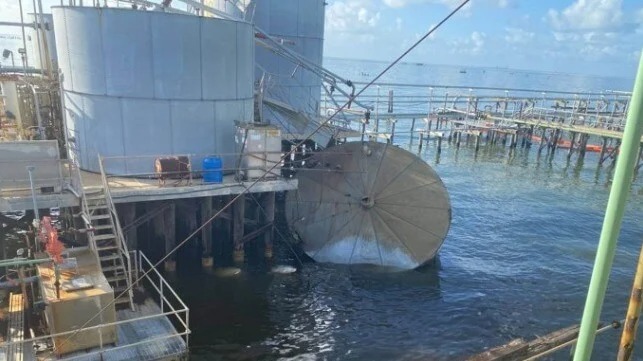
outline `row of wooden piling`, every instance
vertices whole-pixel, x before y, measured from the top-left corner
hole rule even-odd
[[[245,262],[247,245],[254,245],[262,248],[265,257],[269,259],[273,257],[273,237],[276,202],[276,192],[243,194],[227,209],[209,223],[210,219],[232,199],[233,195],[144,202],[123,203],[117,205],[121,223],[129,229],[124,231],[128,249],[141,249],[159,258],[169,253],[184,239],[205,224],[198,235],[185,247],[187,251],[174,252],[165,262],[164,269],[169,272],[175,271],[178,257],[185,258],[190,264],[196,260],[196,255],[200,254],[201,264],[205,269],[215,266],[215,256],[224,265],[234,264],[238,266]],[[127,227],[128,224],[134,224],[134,227]]]
[[[559,143],[565,138],[565,132],[560,129],[543,126],[531,126],[515,129],[473,128],[458,127],[459,121],[444,119],[433,119],[428,121],[425,129],[415,130],[416,121],[412,118],[409,147],[413,148],[415,135],[417,132],[419,141],[417,148],[419,154],[432,137],[436,139],[437,155],[442,153],[442,142],[444,138],[458,149],[463,143],[468,146],[474,140],[474,152],[478,152],[483,144],[494,146],[500,144],[512,150],[519,148],[530,149],[534,142],[533,137],[538,135],[540,139],[537,145],[537,151],[540,156],[544,149],[551,158],[560,147]],[[580,132],[569,132],[569,145],[566,156],[569,161],[576,152],[578,156],[578,161],[582,162],[586,156],[588,143],[592,135]],[[603,165],[607,160],[611,160],[611,165],[615,164],[620,146],[620,139],[601,137],[600,153],[598,159],[599,165]],[[643,142],[639,154],[639,161],[637,170],[643,167]]]

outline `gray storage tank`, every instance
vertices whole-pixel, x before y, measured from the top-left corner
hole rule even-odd
[[[71,154],[84,170],[99,171],[98,155],[126,157],[120,162],[108,161],[106,171],[111,174],[129,175],[153,172],[153,156],[187,154],[208,155],[234,152],[235,121],[252,121],[254,114],[253,97],[254,35],[251,23],[159,12],[112,8],[76,7],[53,7],[57,51],[62,78],[63,99]],[[193,169],[200,169],[202,157],[194,157],[192,161]],[[235,163],[229,156],[224,162],[224,168]]]
[[[284,41],[285,46],[317,65],[322,66],[325,5],[325,0],[255,0],[251,2],[247,16],[253,16],[254,23],[260,28],[272,36]],[[262,70],[267,73],[265,88],[266,95],[288,104],[297,110],[311,116],[318,116],[321,97],[321,80],[319,76],[301,67],[263,47],[258,46],[256,50],[256,60],[257,64],[256,75],[258,79],[263,75]],[[271,118],[282,118],[274,110],[264,107],[264,116]]]
[[[259,28],[283,43],[285,47],[301,55],[314,64],[322,66],[325,7],[325,0],[241,0],[233,2],[226,0],[208,0],[205,4],[235,17],[244,16],[247,21],[252,22]],[[255,75],[257,84],[264,78],[264,93],[266,98],[273,99],[286,104],[311,118],[319,118],[322,84],[320,77],[267,48],[257,44],[256,51],[256,64]],[[285,132],[306,133],[306,128],[311,129],[311,125],[306,126],[299,118],[284,112],[280,112],[279,108],[266,105],[262,108],[265,120],[283,128]]]

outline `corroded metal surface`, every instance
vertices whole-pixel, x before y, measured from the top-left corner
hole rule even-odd
[[[287,216],[292,229],[302,238],[304,251],[316,261],[349,264],[375,264],[408,269],[418,267],[435,257],[449,229],[451,218],[451,208],[446,188],[434,170],[419,157],[389,144],[371,142],[367,143],[353,142],[327,149],[312,156],[297,174],[299,190],[289,193],[287,201]]]

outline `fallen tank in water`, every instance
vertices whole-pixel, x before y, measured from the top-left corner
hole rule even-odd
[[[346,264],[372,264],[407,269],[416,268],[432,260],[437,254],[449,229],[451,221],[451,207],[447,190],[437,173],[422,159],[409,152],[388,143],[366,142],[348,142],[313,154],[297,172],[299,190],[288,193],[286,205],[286,216],[292,229],[302,241],[303,250],[316,261]]]

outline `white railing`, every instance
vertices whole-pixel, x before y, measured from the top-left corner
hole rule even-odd
[[[41,187],[53,187],[53,193],[58,194],[64,191],[70,191],[76,194],[81,192],[77,178],[78,167],[70,160],[62,159],[32,159],[24,160],[16,159],[6,160],[2,159],[0,162],[0,195],[14,195],[22,193],[31,193],[31,183],[39,194]],[[31,180],[27,167],[32,167]]]
[[[162,312],[166,312],[166,306],[173,315],[181,312],[185,312],[185,319],[177,317],[177,321],[182,325],[187,332],[185,336],[186,345],[189,345],[189,309],[187,306],[170,285],[163,277],[150,260],[141,252],[133,251],[139,255],[136,257],[138,266],[136,277],[137,282],[141,278],[140,274],[143,274],[142,280],[147,280],[151,286],[158,292],[159,298],[159,305]],[[169,292],[173,297],[174,302],[173,302],[165,296],[166,292]],[[153,279],[155,276],[156,280]]]
[[[453,86],[424,84],[378,83],[358,97],[365,107],[353,106],[351,110],[345,109],[342,114],[352,120],[356,118],[362,119],[367,106],[371,112],[370,124],[390,118],[403,119],[419,118],[438,114],[440,110],[453,109],[468,113],[490,113],[504,117],[521,117],[530,114],[534,117],[545,116],[544,108],[549,112],[562,112],[577,120],[581,117],[592,120],[592,126],[613,129],[624,125],[631,94],[626,92],[607,91],[597,92],[574,92],[564,91],[464,86]],[[340,94],[336,94],[331,98],[322,89],[323,103],[343,104],[350,99]],[[337,105],[325,108],[323,114],[333,113],[339,107]],[[392,91],[392,103],[389,97],[389,91]],[[364,84],[355,82],[356,86]]]
[[[101,166],[104,173],[110,173],[106,179],[109,183],[115,177],[124,177],[136,179],[157,179],[161,176],[169,180],[184,180],[191,184],[197,179],[202,178],[205,172],[214,171],[220,172],[227,177],[222,181],[226,183],[240,183],[247,179],[258,178],[249,175],[266,174],[265,180],[272,180],[281,177],[281,168],[283,164],[282,156],[284,153],[280,151],[264,151],[258,152],[206,154],[163,154],[132,156],[110,156],[101,158]],[[181,164],[186,168],[179,171],[164,171],[160,174],[155,171],[155,161],[162,158],[182,158],[187,159],[187,164]],[[202,169],[201,165],[204,158],[215,156],[222,160],[222,167],[217,169]]]
[[[182,353],[188,352],[190,330],[189,325],[189,309],[169,284],[154,267],[151,261],[142,252],[132,251],[133,257],[136,261],[137,268],[132,272],[137,275],[137,280],[139,285],[144,287],[148,292],[152,293],[152,298],[160,308],[160,313],[144,315],[135,318],[85,327],[75,330],[40,336],[23,340],[3,343],[0,348],[5,350],[12,346],[21,344],[24,349],[31,346],[33,342],[38,342],[53,345],[67,342],[75,336],[84,334],[89,331],[95,331],[100,335],[104,329],[133,324],[140,321],[149,320],[170,321],[174,324],[170,332],[128,344],[114,346],[101,344],[78,355],[61,356],[66,360],[87,359],[97,355],[103,360],[103,355],[112,352],[121,351],[145,345],[151,348],[155,343],[159,343],[165,340],[181,337],[185,344]],[[158,359],[164,358],[169,355],[161,354]],[[55,352],[55,348],[51,347],[48,351]],[[138,275],[142,278],[138,280]]]
[[[134,309],[133,297],[131,272],[132,268],[130,254],[125,239],[111,194],[108,181],[104,170],[102,157],[99,154],[99,164],[102,184],[106,201],[107,208],[115,227],[117,242],[116,241],[122,261],[124,257],[126,271],[128,291],[128,296],[132,309]]]
[[[98,264],[100,268],[100,261],[97,248],[96,242],[94,237],[94,233],[91,229],[92,226],[90,217],[91,216],[88,204],[85,196],[84,187],[81,174],[80,169],[74,162],[73,164],[74,172],[74,176],[71,181],[76,185],[72,187],[75,189],[74,193],[76,197],[80,199],[81,213],[81,217],[86,226],[88,230],[86,233],[88,244],[90,248],[93,252],[96,257],[97,264]]]

